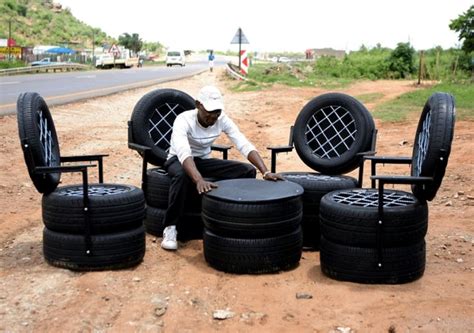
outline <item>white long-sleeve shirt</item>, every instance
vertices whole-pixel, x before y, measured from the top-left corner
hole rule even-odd
[[[183,112],[177,116],[173,125],[173,129],[171,137],[171,144],[168,156],[168,159],[176,155],[182,164],[186,158],[190,157],[210,158],[211,150],[211,146],[223,131],[228,136],[235,146],[244,157],[248,157],[248,155],[251,151],[256,149],[240,131],[236,124],[222,111],[222,112],[215,124],[206,128],[200,125],[197,117],[198,109]]]

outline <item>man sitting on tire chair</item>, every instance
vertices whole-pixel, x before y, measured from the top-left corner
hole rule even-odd
[[[200,90],[196,103],[196,109],[184,112],[178,115],[174,121],[168,157],[164,167],[172,179],[169,192],[168,207],[165,215],[163,237],[161,248],[168,250],[178,250],[176,225],[183,210],[184,200],[187,185],[191,180],[195,185],[199,194],[208,192],[219,185],[212,182],[206,181],[203,177],[214,177],[222,179],[249,178],[256,178],[256,172],[254,165],[262,174],[264,180],[283,180],[280,175],[269,171],[255,147],[240,131],[236,125],[224,112],[224,107],[221,93],[215,86],[205,86]],[[225,160],[210,158],[211,146],[223,131],[238,149],[253,165],[236,161]]]

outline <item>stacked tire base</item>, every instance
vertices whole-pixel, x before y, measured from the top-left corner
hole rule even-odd
[[[303,250],[319,250],[320,242],[320,233],[319,210],[321,198],[326,194],[337,189],[347,189],[357,187],[357,181],[355,178],[346,176],[337,176],[323,175],[318,173],[302,172],[281,172],[284,179],[301,185],[304,189],[304,193],[302,197],[303,203],[302,229],[303,233]]]
[[[384,190],[384,212],[382,229],[378,230],[379,221],[378,210],[378,190],[372,189],[351,189],[330,192],[321,199],[320,215],[321,235],[320,259],[322,272],[333,279],[362,283],[399,284],[413,281],[423,276],[426,260],[425,238],[428,222],[428,207],[426,202],[420,201],[410,193],[401,191],[389,190]]]
[[[144,221],[146,232],[157,237],[162,237],[164,226],[163,222],[168,204],[169,189],[171,180],[165,170],[161,168],[154,168],[147,170],[146,191],[145,196],[147,205],[145,221]],[[182,218],[179,222],[177,227],[178,233],[178,240],[184,241],[203,238],[203,223],[201,217],[201,197],[197,192],[194,185],[190,184],[187,193],[184,206],[185,210]],[[210,181],[215,181],[215,179],[207,178]]]
[[[298,265],[302,252],[302,231],[300,226],[302,215],[302,202],[301,197],[303,190],[299,185],[289,182],[271,182],[252,179],[236,179],[217,182],[220,187],[204,195],[202,203],[202,216],[205,226],[203,239],[204,255],[206,260],[211,267],[228,273],[251,274],[269,273],[290,269]]]
[[[60,187],[48,195],[44,195],[42,201],[44,229],[43,234],[43,252],[46,261],[53,266],[80,271],[106,270],[128,268],[139,264],[143,259],[146,247],[143,223],[145,211],[145,201],[143,192],[134,186],[117,184],[89,184],[89,214],[91,226],[91,248],[87,248],[85,233],[85,217],[83,209],[83,200],[82,185],[75,185]]]

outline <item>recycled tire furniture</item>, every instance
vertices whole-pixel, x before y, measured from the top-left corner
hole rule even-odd
[[[319,173],[307,172],[282,172],[284,179],[300,184],[305,190],[303,197],[303,226],[304,250],[318,250],[320,241],[319,222],[319,203],[323,195],[334,190],[354,188],[362,184],[363,165],[362,163],[364,155],[374,154],[377,131],[370,113],[358,100],[348,95],[340,93],[327,93],[314,98],[305,105],[298,115],[294,125],[290,128],[289,143],[285,146],[272,146],[267,148],[272,151],[271,168],[275,173],[277,153],[290,152],[295,148],[299,156],[303,162]],[[340,174],[354,170],[359,166],[359,180]]]
[[[365,160],[370,160],[372,164],[372,188],[341,190],[328,193],[321,200],[320,211],[321,231],[322,237],[320,252],[321,266],[322,272],[333,279],[365,283],[375,283],[394,284],[410,282],[417,279],[423,275],[426,262],[426,250],[424,237],[427,231],[428,219],[428,206],[426,201],[433,199],[441,183],[448,161],[454,131],[455,107],[453,96],[445,93],[435,93],[427,101],[422,112],[415,138],[414,152],[412,157],[389,157],[367,156]],[[412,176],[390,176],[376,175],[376,167],[378,163],[412,164]],[[401,191],[384,189],[385,184],[412,184],[412,193]]]
[[[319,209],[321,198],[326,194],[337,189],[353,188],[357,186],[357,181],[354,177],[344,176],[323,175],[318,173],[304,172],[282,172],[281,174],[285,180],[299,184],[303,187],[304,193],[302,197],[303,205],[302,227],[303,233],[303,249],[313,250],[319,250],[320,238]]]
[[[295,122],[294,129],[294,146],[302,161],[307,165],[323,174],[336,175],[350,172],[358,167],[362,159],[361,153],[370,150],[375,125],[369,112],[358,100],[348,95],[337,93],[327,93],[314,98],[303,107]]]
[[[128,147],[138,152],[142,158],[142,190],[144,191],[147,205],[145,224],[146,231],[153,235],[161,237],[164,228],[163,223],[164,216],[168,203],[168,194],[170,183],[170,179],[167,173],[162,167],[167,158],[169,150],[173,124],[176,117],[181,113],[195,108],[195,100],[184,92],[174,89],[157,89],[146,94],[139,100],[135,106],[128,124]],[[187,195],[184,213],[178,225],[178,238],[181,240],[198,239],[202,238],[203,225],[200,217],[201,207],[201,198],[194,187],[189,187]],[[231,147],[223,145],[212,145],[212,150],[222,152],[223,159],[227,159],[228,151]],[[148,169],[149,163],[158,167]]]
[[[289,269],[296,266],[301,258],[302,244],[302,234],[300,224],[302,216],[302,197],[304,190],[300,185],[291,182],[283,181],[274,182],[252,179],[235,179],[218,181],[219,187],[205,194],[202,203],[202,216],[204,223],[204,231],[203,242],[205,259],[212,268],[231,273],[247,273],[251,274],[268,273]]]
[[[42,204],[43,218],[45,226],[43,234],[43,253],[47,262],[54,266],[80,271],[116,269],[134,266],[142,261],[145,251],[145,232],[143,226],[145,211],[145,200],[143,192],[139,189],[130,185],[112,184],[103,184],[103,157],[108,155],[60,156],[59,145],[54,124],[48,106],[38,93],[21,93],[17,102],[17,115],[20,139],[28,171],[37,190],[43,194]],[[62,172],[82,172],[82,184],[57,187]],[[99,168],[99,184],[88,184],[88,168],[96,166],[91,164],[61,165],[66,162],[90,162],[97,161]]]

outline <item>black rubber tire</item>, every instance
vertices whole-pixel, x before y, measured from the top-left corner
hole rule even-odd
[[[230,238],[218,236],[208,230],[204,231],[203,243],[205,259],[210,266],[218,270],[230,273],[247,274],[251,274],[268,273],[291,269],[297,266],[301,257],[302,237],[301,227],[286,235],[271,238],[251,239],[246,239]]]
[[[293,136],[295,149],[303,162],[311,168],[324,174],[335,175],[349,172],[358,167],[362,157],[357,154],[366,151],[370,147],[373,133],[375,126],[371,115],[364,105],[354,98],[348,95],[339,93],[327,93],[314,98],[303,107],[295,122]],[[314,126],[318,125],[318,136],[322,135],[321,139],[317,139],[313,133],[307,135],[307,126]],[[337,116],[332,116],[336,114],[333,108],[339,106]]]
[[[123,231],[137,228],[143,224],[143,220],[145,216],[145,202],[144,195],[141,189],[130,185],[114,184],[89,184],[89,211],[92,229],[91,234],[100,234]],[[43,196],[42,201],[42,209],[43,221],[45,225],[49,230],[58,232],[74,234],[84,234],[85,230],[85,217],[83,203],[83,192],[82,185],[71,185],[57,188],[54,192]]]
[[[194,239],[202,239],[203,229],[203,225],[200,213],[185,213],[182,217],[177,227],[178,235],[178,240],[182,241],[186,241]],[[163,222],[165,217],[166,209],[157,208],[155,207],[147,206],[146,213],[146,217],[144,223],[146,232],[157,237],[162,237],[164,226]]]
[[[60,179],[60,173],[35,174],[33,170],[37,167],[44,167],[48,166],[52,167],[60,165],[60,155],[59,144],[53,120],[47,104],[39,94],[28,92],[19,95],[17,102],[17,117],[20,141],[28,171],[35,187],[41,193],[49,193],[55,190],[59,183]]]
[[[153,168],[147,170],[146,189],[145,195],[147,204],[154,207],[166,209],[168,205],[169,190],[171,179],[165,170],[161,168]]]
[[[378,196],[378,189],[354,189],[352,190],[339,190],[328,193],[321,199],[320,210],[320,219],[321,235],[327,239],[342,245],[361,247],[377,247],[377,229],[379,218],[377,202]],[[417,243],[423,240],[426,234],[428,226],[428,204],[424,201],[420,201],[410,193],[396,190],[385,190],[384,197],[390,196],[399,198],[398,202],[390,207],[384,207],[382,231],[382,243],[384,247],[392,247],[405,246]],[[361,198],[371,198],[363,201],[370,204],[369,207],[360,206],[348,204],[347,196],[357,195],[355,201]]]
[[[162,237],[164,228],[163,222],[166,213],[166,209],[164,209],[147,205],[146,210],[146,216],[144,222],[146,232],[150,234],[158,237]]]
[[[181,91],[173,89],[158,89],[148,93],[141,98],[135,106],[131,117],[132,123],[132,132],[134,143],[150,147],[152,152],[149,162],[159,166],[163,165],[167,158],[173,123],[177,115],[185,111],[195,109],[195,100],[187,94]],[[154,130],[153,124],[157,125]]]
[[[423,240],[415,244],[403,247],[383,248],[382,253],[382,267],[378,267],[378,251],[374,248],[352,247],[334,243],[322,237],[321,240],[320,257],[321,269],[324,274],[333,279],[360,283],[373,284],[400,284],[413,281],[421,277],[424,273],[426,261],[426,252],[425,241]]]
[[[44,227],[43,234],[43,251],[46,261],[53,266],[64,268],[77,271],[90,271],[120,269],[136,266],[143,260],[146,246],[145,239],[145,230],[143,225],[135,229],[123,232],[92,236],[92,255],[87,255],[85,249],[85,236],[54,232]]]
[[[411,174],[417,176],[433,177],[433,182],[425,185],[412,185],[412,192],[421,200],[426,200],[430,201],[435,197],[444,176],[450,153],[452,141],[454,133],[455,113],[455,101],[452,95],[438,92],[433,94],[426,103],[423,109],[419,122],[416,134],[413,151],[413,158]]]
[[[224,237],[232,237],[249,239],[281,236],[293,231],[300,226],[303,212],[303,208],[301,196],[268,202],[244,203],[222,201],[207,195],[202,198],[202,217],[205,228],[211,232]]]
[[[154,168],[147,170],[146,191],[145,194],[147,205],[157,208],[167,209],[168,205],[169,189],[171,183],[171,179],[163,168]],[[190,182],[186,192],[185,205],[185,213],[201,213],[201,204],[202,196],[198,194],[195,183]],[[217,178],[205,177],[204,179],[211,182],[214,182],[218,180]]]
[[[347,176],[337,176],[323,175],[318,173],[298,172],[283,172],[281,174],[285,180],[291,181],[300,185],[305,189],[302,197],[303,203],[303,215],[302,219],[303,239],[303,250],[319,250],[320,237],[319,216],[320,202],[322,197],[329,192],[339,189],[344,189],[355,188],[357,185],[357,179]]]

